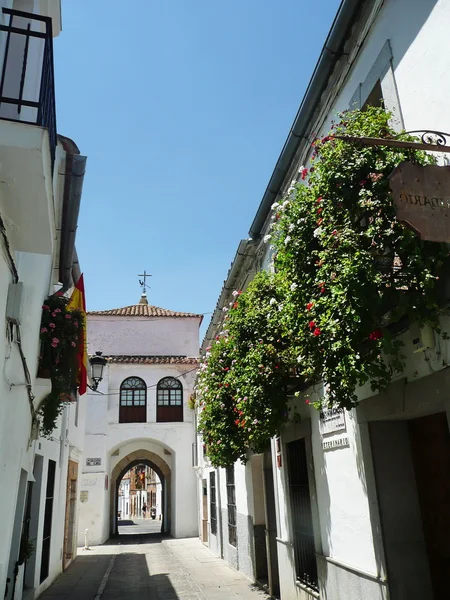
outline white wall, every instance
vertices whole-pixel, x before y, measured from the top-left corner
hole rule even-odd
[[[93,354],[97,351],[101,351],[105,355],[176,355],[192,357],[198,356],[199,347],[198,340],[199,318],[153,317],[118,317],[90,315],[88,321],[88,336],[89,352]]]

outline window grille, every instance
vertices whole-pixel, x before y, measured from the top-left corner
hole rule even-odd
[[[287,456],[291,510],[292,518],[293,540],[296,572],[297,578],[300,582],[318,591],[318,580],[312,517],[305,439],[302,439],[286,444]]]
[[[210,520],[211,534],[217,535],[217,522],[216,501],[216,495],[215,472],[210,472]]]
[[[227,498],[228,518],[228,533],[229,543],[234,546],[238,545],[237,544],[236,527],[236,511],[235,488],[234,465],[227,468],[226,471]]]

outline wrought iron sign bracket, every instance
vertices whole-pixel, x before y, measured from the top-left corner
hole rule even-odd
[[[380,138],[362,137],[342,135],[333,135],[329,137],[332,139],[338,139],[346,142],[371,146],[384,146],[436,152],[450,153],[450,145],[447,145],[447,141],[450,140],[450,134],[432,130],[417,130],[405,132],[399,135],[405,135],[420,134],[421,142],[416,142],[400,140],[396,137],[390,138]]]

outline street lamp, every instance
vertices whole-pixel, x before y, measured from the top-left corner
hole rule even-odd
[[[99,384],[103,377],[103,371],[107,361],[103,356],[102,358],[102,352],[97,351],[95,356],[92,356],[89,360],[91,367],[91,378],[93,382],[93,386],[90,388],[94,391],[98,390],[97,389]]]

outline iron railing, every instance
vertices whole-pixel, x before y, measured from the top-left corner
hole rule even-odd
[[[10,17],[7,25],[0,24],[0,31],[6,33],[5,40],[0,47],[4,47],[0,84],[0,119],[18,121],[38,125],[48,130],[50,147],[51,163],[53,167],[57,142],[55,92],[54,77],[53,44],[52,25],[51,18],[25,12],[4,8],[2,12]]]
[[[297,579],[302,583],[316,591],[319,591],[312,516],[306,451],[304,438],[286,444],[288,464],[289,485],[292,519],[293,540],[295,563]]]

